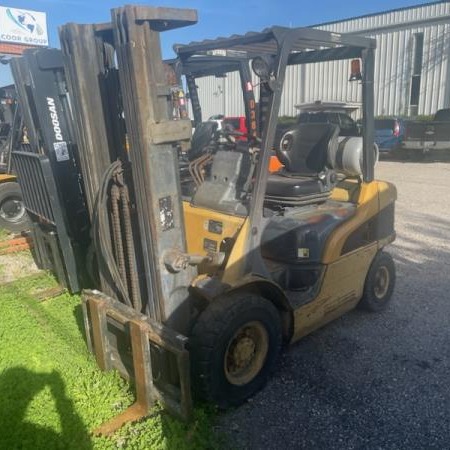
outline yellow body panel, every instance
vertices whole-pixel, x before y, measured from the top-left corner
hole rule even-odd
[[[219,251],[220,243],[226,238],[232,238],[236,239],[238,233],[246,218],[234,216],[211,210],[199,207],[195,207],[187,202],[183,202],[183,206],[185,223],[187,244],[187,249],[189,254],[207,255],[210,250],[206,249],[205,239],[209,240],[211,246],[213,242],[216,243],[216,251]],[[220,223],[221,233],[216,233],[209,231],[209,225],[210,221]]]
[[[396,198],[396,191],[393,185],[380,181],[364,183],[356,179],[343,181],[333,190],[331,198],[336,201],[356,204],[355,214],[336,228],[328,237],[322,259],[325,268],[318,293],[314,299],[292,311],[293,323],[292,341],[297,340],[335,319],[356,306],[362,296],[365,280],[372,261],[380,247],[393,240],[393,236],[386,237],[384,242],[373,242],[344,255],[342,250],[348,238],[380,213],[381,210],[394,202]],[[225,238],[233,238],[235,241],[224,270],[221,274],[221,281],[231,287],[239,285],[245,272],[243,265],[247,259],[248,245],[251,230],[248,218],[238,217],[202,208],[196,208],[185,202],[184,209],[189,253],[208,254],[203,243],[205,239],[214,240],[219,243]],[[210,220],[222,223],[222,235],[215,234],[208,230],[208,224]]]
[[[381,210],[390,204],[394,203],[397,198],[397,191],[395,186],[391,183],[386,182],[382,181],[377,181],[378,185],[379,197],[379,206],[380,210]]]
[[[17,180],[16,176],[15,175],[7,174],[0,174],[0,183],[9,182],[16,182]]]
[[[352,190],[350,196],[356,196],[358,193],[357,203],[357,207],[354,215],[335,230],[328,238],[322,261],[325,264],[329,264],[339,259],[344,245],[348,236],[354,231],[378,213],[380,209],[378,192],[379,184],[378,180],[370,183],[361,183],[357,191]],[[382,181],[382,185],[387,184]],[[345,195],[342,191],[341,196]]]
[[[341,258],[328,266],[325,273],[319,293],[313,301],[301,307],[294,311],[294,330],[292,341],[295,341],[317,329],[329,322],[339,317],[346,312],[354,308],[361,298],[363,291],[365,279],[371,263],[379,247],[375,243],[362,249],[359,249]]]
[[[331,199],[336,201],[343,202],[349,202],[356,203],[358,202],[360,183],[359,179],[347,179],[349,180],[344,180],[338,183],[336,187],[332,190],[331,195]]]
[[[250,231],[249,229],[250,225],[250,221],[246,219],[240,231],[227,263],[222,279],[223,282],[233,286],[241,278],[244,273],[244,266],[246,259],[248,239]]]

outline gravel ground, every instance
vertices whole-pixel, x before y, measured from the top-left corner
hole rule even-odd
[[[450,163],[408,163],[385,161],[378,164],[377,177],[395,182],[398,190],[396,221],[397,241],[390,247],[397,264],[397,283],[392,303],[385,312],[376,315],[355,310],[292,346],[282,355],[279,369],[266,387],[245,405],[220,417],[218,429],[228,435],[231,448],[266,449],[360,449],[435,449],[450,448],[450,326]]]

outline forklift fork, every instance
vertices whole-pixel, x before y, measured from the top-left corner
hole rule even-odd
[[[187,341],[186,337],[140,313],[118,301],[98,291],[84,290],[82,296],[82,310],[88,348],[95,355],[97,363],[103,371],[117,369],[125,379],[133,378],[136,391],[136,402],[122,413],[102,425],[93,432],[96,434],[107,435],[111,434],[127,422],[138,420],[148,415],[156,400],[170,413],[183,420],[189,420],[192,410],[190,382],[189,354],[186,347]],[[177,376],[175,380],[160,375],[162,367],[157,367],[160,360],[157,355],[165,359],[172,357],[175,362]],[[123,346],[131,357],[131,361],[126,362]]]

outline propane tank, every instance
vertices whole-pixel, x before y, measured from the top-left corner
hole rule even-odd
[[[338,172],[348,176],[361,176],[363,173],[363,137],[339,137],[338,140],[339,143],[337,147],[331,146],[328,158],[328,162],[331,167]],[[379,150],[377,144],[374,143],[374,156],[375,165],[378,161],[379,157]]]

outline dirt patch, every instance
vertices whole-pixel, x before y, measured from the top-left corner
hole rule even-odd
[[[35,264],[31,252],[25,251],[19,253],[4,255],[0,255],[0,285],[6,283],[37,273],[40,271]]]

